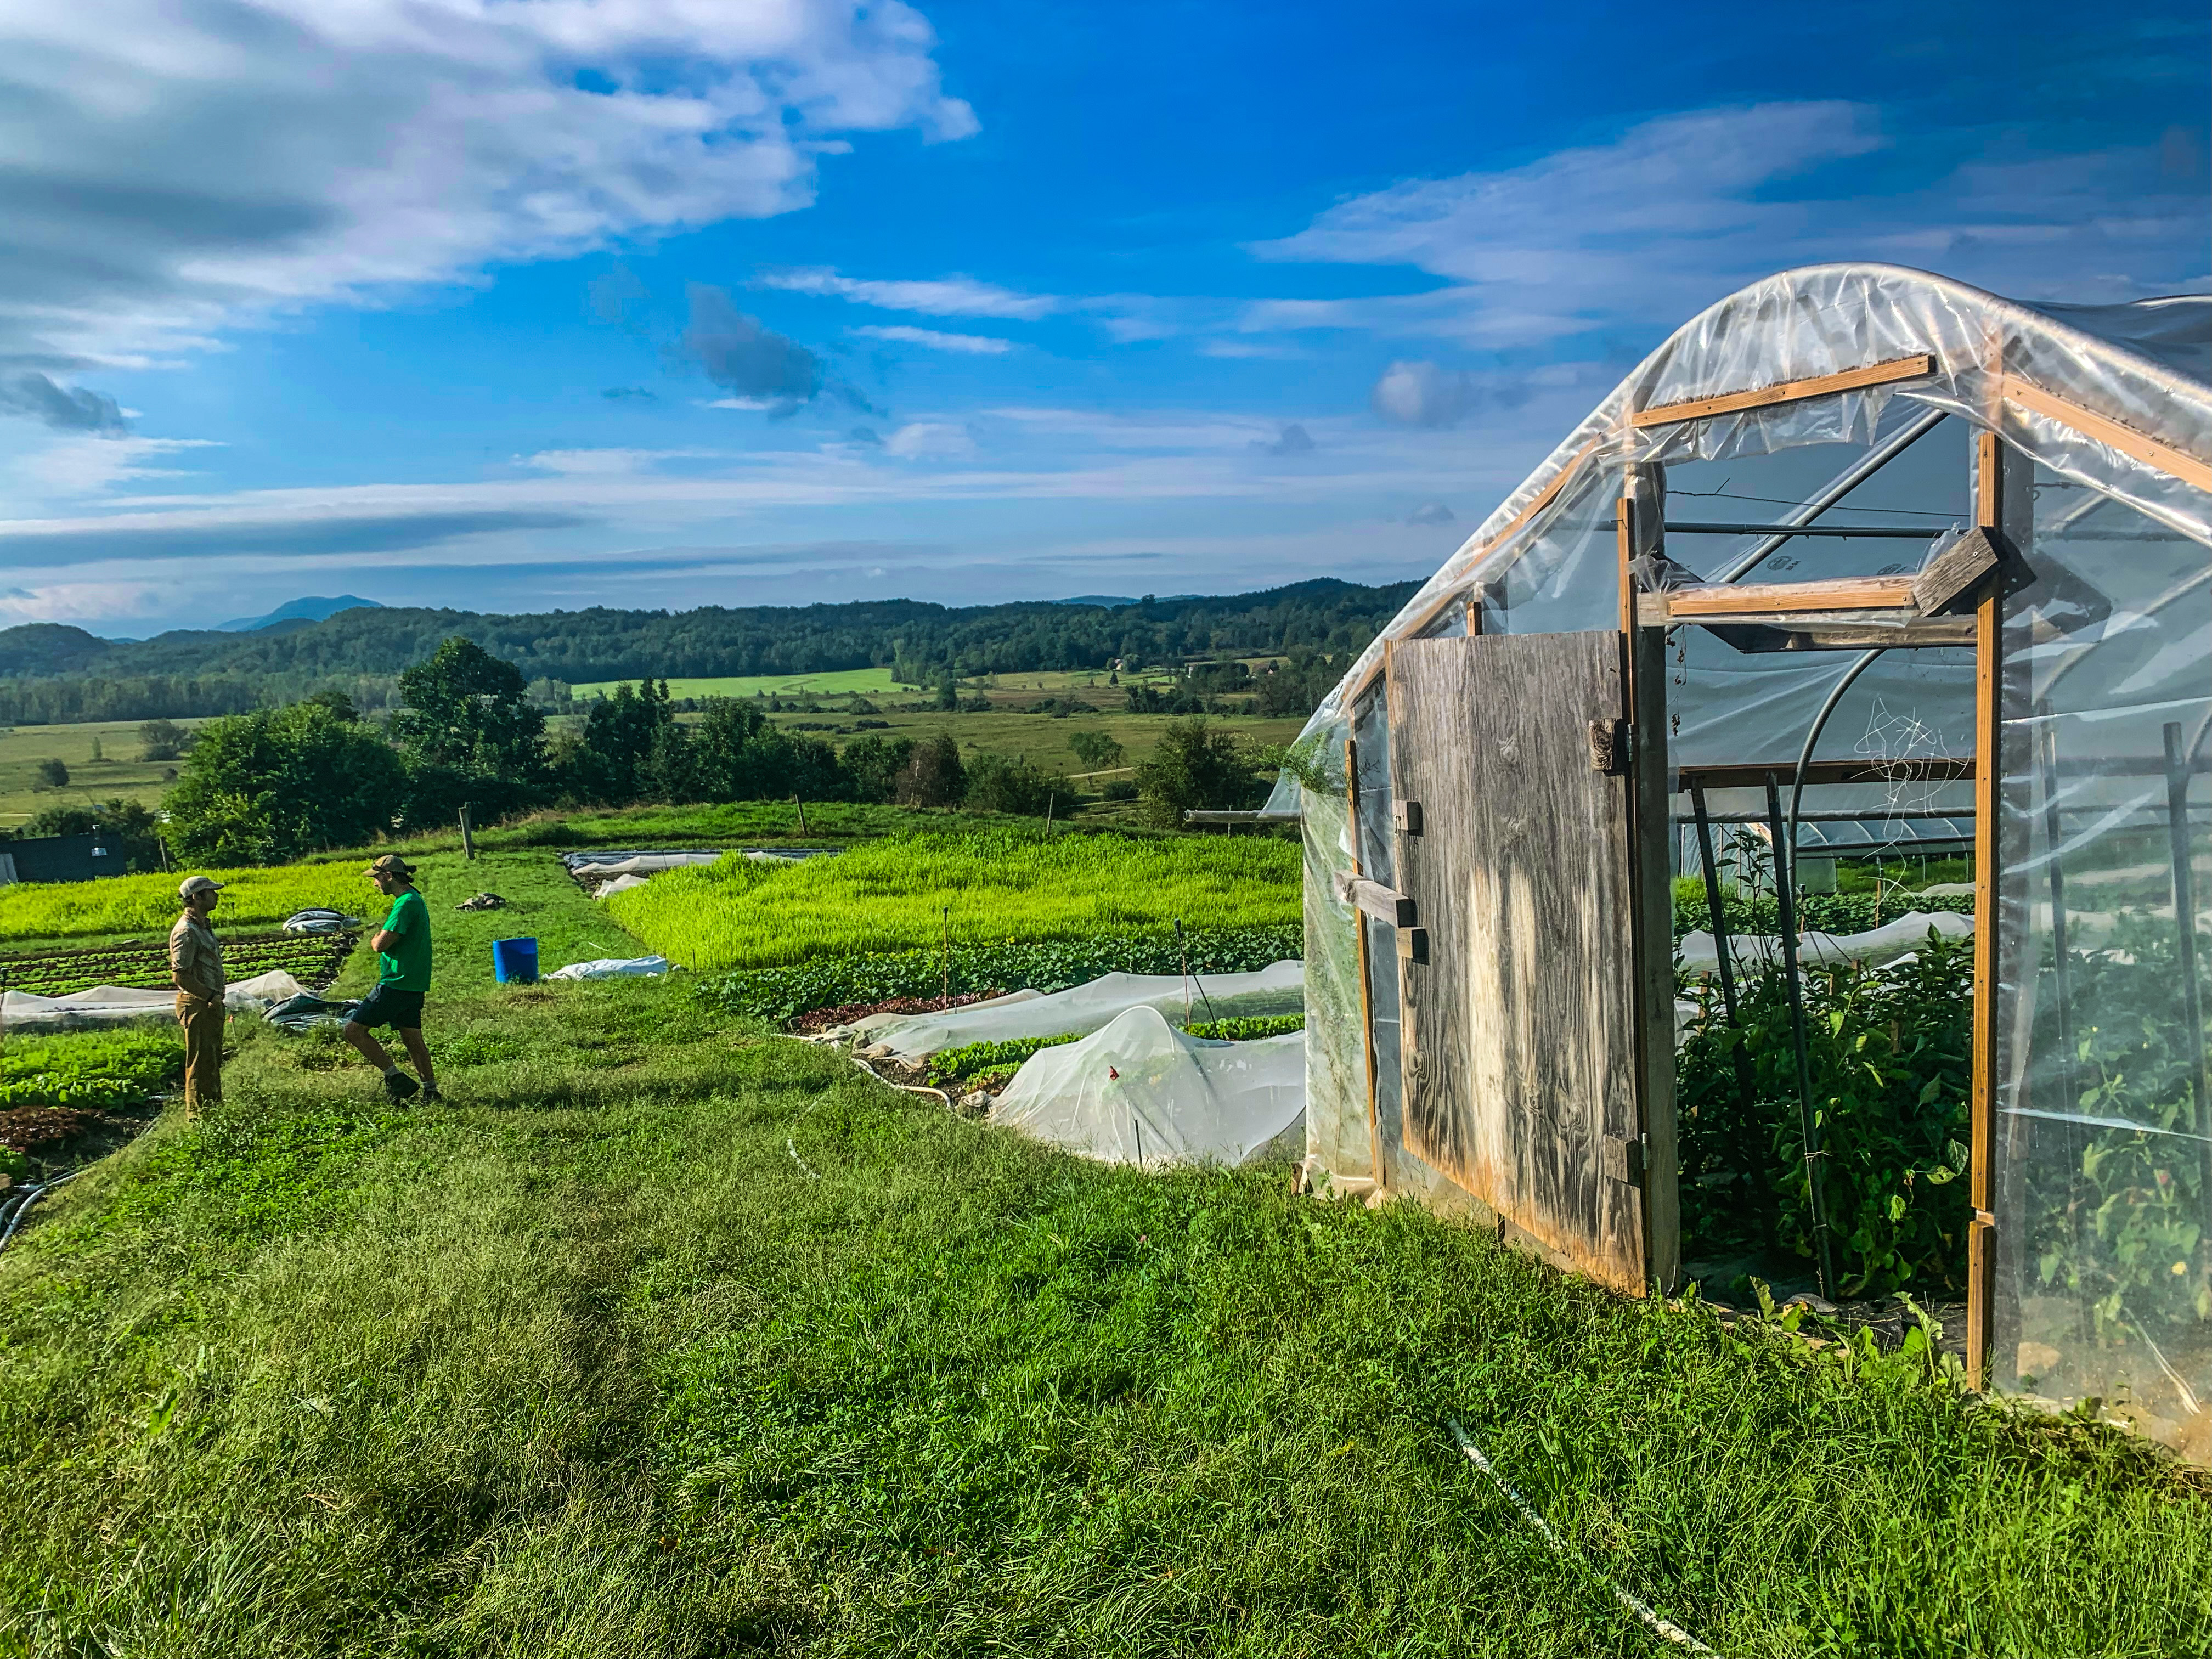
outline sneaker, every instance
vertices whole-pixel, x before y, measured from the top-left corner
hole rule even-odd
[[[420,1091],[420,1085],[403,1073],[395,1072],[384,1077],[383,1083],[387,1096],[395,1102],[407,1100],[416,1096]]]
[[[434,1085],[422,1086],[420,1097],[421,1104],[444,1104],[444,1097],[438,1087]]]

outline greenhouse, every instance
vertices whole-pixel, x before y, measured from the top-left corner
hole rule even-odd
[[[2191,296],[2103,307],[2022,304],[1904,268],[1833,264],[1779,274],[1723,301],[1675,332],[1578,426],[1426,583],[1322,704],[1269,812],[1301,817],[1306,848],[1307,1167],[1335,1191],[1417,1196],[1633,1294],[1672,1288],[1743,1237],[1802,1261],[1830,1297],[1948,1287],[1966,1306],[1967,1368],[1977,1384],[2063,1406],[2089,1401],[2201,1460],[2212,1456],[2212,1090],[2203,982],[2212,796],[2212,300]],[[1821,871],[1875,870],[1870,927],[1945,922],[1903,954],[1801,944]],[[1703,956],[1677,950],[1687,913]]]

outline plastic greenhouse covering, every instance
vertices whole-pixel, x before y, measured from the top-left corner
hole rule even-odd
[[[1473,601],[1484,635],[1618,629],[1621,617],[1616,515],[1627,468],[1662,468],[1668,517],[1806,523],[1827,501],[1834,520],[1917,525],[1928,543],[1668,532],[1666,554],[1688,573],[1639,570],[1643,585],[1861,576],[1916,569],[1942,532],[1973,525],[1972,436],[1991,431],[2033,469],[2033,507],[2005,525],[2033,579],[2003,601],[1996,877],[1996,1152],[1990,1189],[1998,1245],[1987,1368],[1992,1384],[2065,1405],[2094,1397],[2159,1438],[2212,1460],[2212,1059],[2208,1059],[2207,914],[2212,873],[2212,298],[2192,296],[2106,307],[2027,305],[1899,267],[1848,264],[1789,271],[1746,289],[1693,319],[1636,368],[1466,539],[1361,656],[1309,723],[1304,738],[1330,787],[1308,790],[1286,771],[1269,810],[1301,814],[1306,842],[1308,1153],[1314,1165],[1449,1207],[1473,1201],[1403,1147],[1393,931],[1336,897],[1335,876],[1353,867],[1389,885],[1394,842],[1389,723],[1380,671],[1386,641],[1463,635]],[[1704,628],[1675,627],[1667,642],[1669,765],[1796,764],[1814,713],[1856,659],[1850,651],[1739,653]],[[1856,679],[1830,719],[1820,757],[1887,763],[1976,754],[1972,649],[1893,649]],[[1925,781],[1828,786],[1798,842],[1806,849],[1957,845],[1973,832],[1974,784]],[[1666,424],[1632,424],[1637,411],[1864,368],[1929,354],[1933,374]],[[1765,791],[1711,789],[1705,799],[1721,829],[1763,818]],[[1348,738],[1356,744],[1358,820],[1343,773]],[[1887,463],[1845,491],[1837,488],[1877,457]],[[1358,928],[1366,927],[1369,976],[1360,986]]]
[[[1279,1139],[1296,1139],[1305,1103],[1302,1039],[1297,1034],[1251,1042],[1225,1042],[1193,1037],[1173,1028],[1158,1009],[1139,1004],[1081,1042],[1046,1049],[1030,1058],[993,1106],[990,1121],[1087,1158],[1148,1167],[1200,1161],[1237,1165],[1268,1152]]]

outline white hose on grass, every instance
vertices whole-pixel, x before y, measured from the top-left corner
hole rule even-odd
[[[1577,1555],[1516,1487],[1502,1477],[1456,1419],[1447,1419],[1449,1429],[1468,1457],[1504,1495],[1557,1554],[1584,1566],[1603,1583],[1615,1599],[1655,1633],[1695,1653],[1711,1655],[1715,1651],[1651,1608],[1649,1605],[1601,1573]]]
[[[854,1064],[872,1080],[902,1091],[933,1096],[939,1099],[950,1113],[955,1110],[952,1100],[946,1091],[926,1085],[913,1085],[896,1083],[884,1078],[857,1054],[848,1054]],[[807,1178],[818,1181],[823,1177],[798,1153],[795,1145],[795,1132],[799,1121],[814,1108],[811,1102],[794,1120],[791,1132],[787,1136],[787,1151],[794,1164]],[[826,1039],[817,1037],[799,1037],[803,1042],[821,1042]]]
[[[75,1179],[86,1171],[78,1170],[29,1189],[15,1208],[4,1232],[0,1232],[0,1249],[3,1249],[12,1238],[27,1211],[39,1198],[53,1188]]]

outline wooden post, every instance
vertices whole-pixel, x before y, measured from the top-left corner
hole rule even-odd
[[[1367,1120],[1370,1139],[1370,1171],[1376,1192],[1384,1190],[1386,1162],[1380,1138],[1377,1097],[1377,1064],[1372,1025],[1368,926],[1364,915],[1355,907],[1352,915],[1356,930],[1361,1022],[1366,1086]],[[1353,875],[1364,873],[1360,853],[1360,798],[1356,740],[1347,737],[1345,746],[1348,796],[1350,854]]]
[[[804,807],[803,799],[796,793],[793,799],[798,816],[799,832],[803,835],[809,834]]]
[[[1669,802],[1666,694],[1666,629],[1638,626],[1636,559],[1664,556],[1665,470],[1644,463],[1626,469],[1618,519],[1620,599],[1631,744],[1627,805],[1632,864],[1632,935],[1637,965],[1633,1005],[1638,1103],[1644,1149],[1642,1180],[1646,1288],[1669,1294],[1680,1277],[1680,1182],[1673,1030],[1674,989],[1671,886],[1668,842],[1674,831]]]
[[[1976,610],[1975,910],[1970,1134],[1966,1371],[1970,1388],[1989,1387],[1989,1350],[1996,1291],[1996,1222],[1994,1212],[1999,1021],[1996,1004],[1999,980],[1998,896],[2004,663],[2002,654],[2002,579],[1991,582]],[[2028,462],[1989,430],[1976,434],[1975,484],[1976,526],[1999,534],[2023,550],[2033,509]]]
[[[470,810],[465,803],[459,809],[459,819],[465,860],[473,862],[474,854]]]

